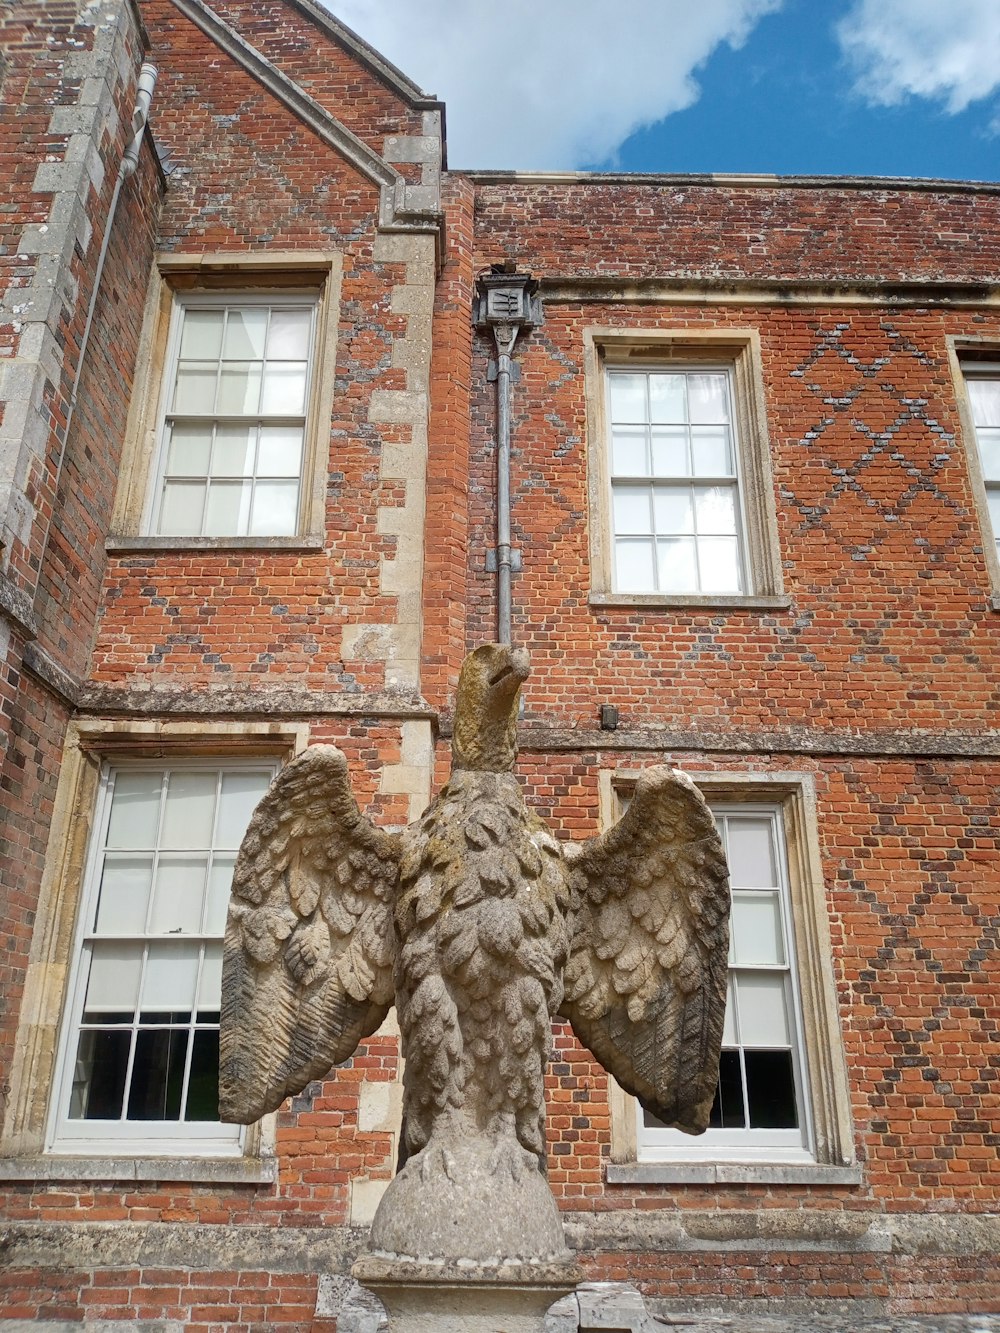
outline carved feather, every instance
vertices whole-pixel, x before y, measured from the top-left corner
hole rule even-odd
[[[706,1128],[716,1086],[726,999],[729,916],[728,870],[712,816],[699,792],[687,776],[664,767],[643,772],[624,818],[603,836],[565,847],[576,910],[561,1015],[569,1019],[578,1038],[641,1104],[665,1123],[698,1134]]]
[[[252,817],[236,862],[224,953],[223,1004],[220,1045],[220,1112],[223,1120],[249,1124],[353,1054],[358,1042],[378,1028],[392,1003],[392,903],[399,872],[400,839],[375,827],[359,810],[349,788],[346,759],[336,747],[317,744],[292,761],[279,774]]]

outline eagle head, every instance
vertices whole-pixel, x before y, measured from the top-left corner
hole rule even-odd
[[[461,670],[457,694],[452,747],[454,769],[504,772],[512,769],[516,755],[516,727],[520,686],[529,674],[529,658],[526,650],[498,644],[488,644],[480,647],[466,657]]]

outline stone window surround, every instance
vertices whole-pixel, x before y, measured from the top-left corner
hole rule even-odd
[[[106,547],[111,553],[187,549],[254,549],[319,550],[325,546],[325,502],[329,447],[329,426],[333,407],[342,268],[342,257],[336,252],[270,251],[254,253],[159,254],[150,278],[137,357],[135,382],[127,423],[119,486]],[[189,293],[275,295],[290,293],[317,293],[317,318],[303,457],[298,534],[287,536],[160,536],[143,531],[159,453],[164,411],[165,377],[170,331],[177,297]]]
[[[855,1156],[846,1062],[840,1031],[829,925],[818,840],[815,783],[811,774],[796,772],[729,772],[700,770],[688,773],[708,800],[778,804],[783,812],[794,940],[816,1160],[810,1164],[727,1160],[638,1162],[636,1102],[610,1077],[611,1159],[605,1171],[608,1185],[683,1184],[858,1185],[863,1177]],[[602,828],[609,828],[621,814],[619,794],[633,788],[641,769],[604,770],[599,773],[599,811]]]
[[[759,332],[754,329],[715,329],[696,326],[663,330],[589,326],[583,332],[588,449],[588,492],[592,606],[691,607],[775,610],[788,608],[782,577],[767,426]],[[613,591],[610,499],[611,491],[606,369],[697,368],[701,363],[730,368],[740,455],[740,487],[746,522],[745,555],[754,591],[748,594],[682,593],[620,593]]]
[[[275,1115],[266,1116],[246,1133],[242,1157],[167,1153],[137,1156],[127,1143],[122,1145],[123,1156],[45,1152],[50,1093],[55,1083],[55,1066],[92,826],[97,803],[102,763],[115,758],[261,757],[291,758],[309,745],[309,725],[297,722],[118,721],[83,719],[69,723],[54,808],[10,1078],[10,1094],[0,1138],[0,1180],[151,1181],[213,1181],[237,1184],[269,1183],[276,1179]]]
[[[990,605],[994,611],[1000,611],[1000,563],[988,506],[987,490],[966,382],[965,369],[981,370],[993,364],[1000,379],[1000,346],[993,340],[964,336],[948,335],[946,339],[947,354],[955,390],[961,434],[964,440],[969,479],[983,541],[983,554],[990,583]]]

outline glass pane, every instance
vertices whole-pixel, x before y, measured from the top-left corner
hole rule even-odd
[[[191,362],[179,362],[173,404],[173,411],[190,415],[210,415],[214,407],[217,371],[217,363]]]
[[[223,322],[223,310],[201,310],[189,309],[184,313],[179,356],[188,359],[217,360],[220,353]]]
[[[1000,429],[978,428],[977,434],[984,476],[989,480],[1000,480]]]
[[[293,535],[297,529],[299,482],[259,481],[254,489],[253,504],[249,528],[251,535]]]
[[[656,588],[653,560],[654,556],[653,543],[648,540],[627,539],[615,541],[616,589],[622,592],[654,592]]]
[[[200,946],[195,942],[154,942],[148,946],[148,955],[143,985],[142,1012],[161,1011],[189,1014],[194,1004]]]
[[[727,378],[725,374],[717,373],[689,374],[688,379],[688,401],[691,423],[720,423],[729,421],[727,398]]]
[[[707,537],[698,539],[698,550],[701,590],[707,592],[740,592],[741,586],[738,545],[735,537]]]
[[[740,1040],[744,1046],[779,1047],[791,1044],[786,1013],[784,974],[740,974],[734,978],[738,1005],[738,1023]]]
[[[270,773],[257,771],[223,773],[215,846],[227,848],[238,848],[255,807],[268,789],[270,778]]]
[[[186,850],[192,848],[206,848],[211,847],[217,774],[212,770],[170,771],[161,839],[162,847]]]
[[[626,486],[616,486],[613,492],[614,528],[616,535],[637,534],[648,534],[652,532],[651,496],[650,488],[645,486],[630,487]]]
[[[727,851],[730,869],[731,883],[734,889],[751,888],[776,888],[779,884],[772,837],[772,823],[769,818],[731,818],[727,820]]]
[[[746,1124],[743,1093],[743,1080],[739,1050],[722,1050],[720,1062],[720,1077],[715,1099],[710,1113],[709,1128],[745,1128]]]
[[[969,379],[968,388],[975,426],[985,426],[1000,427],[1000,379]]]
[[[213,482],[209,490],[204,527],[206,535],[225,536],[237,536],[246,535],[248,531],[251,493],[252,488],[250,483]]]
[[[727,985],[727,997],[723,1036],[723,1046],[736,1046],[738,1042],[736,1034],[735,1013],[735,1002],[732,978],[730,978]]]
[[[268,477],[298,477],[301,469],[302,431],[301,427],[273,426],[261,427],[257,469],[258,475]]]
[[[798,1127],[792,1059],[790,1050],[776,1051],[748,1051],[744,1052],[751,1129],[793,1129]]]
[[[128,1105],[127,1120],[179,1120],[184,1068],[189,1034],[187,1029],[138,1031]]]
[[[215,854],[209,878],[209,892],[208,914],[205,927],[206,933],[220,935],[224,932],[231,890],[232,878],[236,856],[235,852],[227,854]]]
[[[223,960],[222,944],[206,944],[196,1007],[200,1011],[209,1011],[214,1012],[220,1010],[221,994],[222,960]]]
[[[250,307],[241,309],[230,308],[228,312],[223,355],[228,360],[263,359],[267,326],[267,307]]]
[[[688,430],[685,426],[663,427],[653,427],[652,434],[653,474],[660,477],[681,477],[690,475],[691,468],[688,444]]]
[[[995,537],[1000,541],[1000,491],[996,490],[992,490],[988,492],[988,503],[991,523]]]
[[[220,414],[240,415],[257,413],[260,395],[261,367],[260,363],[244,362],[223,363],[220,379],[218,399],[218,410]]]
[[[162,776],[159,772],[140,772],[120,770],[116,773],[106,847],[133,848],[153,848],[156,843]]]
[[[609,377],[612,422],[617,423],[643,423],[647,420],[646,409],[646,376],[642,374],[627,374],[613,373]]]
[[[660,487],[654,490],[654,507],[656,532],[660,535],[674,535],[694,533],[694,515],[691,489],[687,487],[678,487],[664,488]]]
[[[685,401],[685,375],[681,373],[653,373],[649,377],[650,420],[655,423],[685,423],[687,419]]]
[[[83,1031],[80,1035],[73,1075],[69,1112],[69,1119],[120,1119],[131,1040],[131,1030]]]
[[[109,942],[93,944],[84,1012],[84,1022],[88,1014],[108,1013],[131,1014],[135,1011],[141,967],[141,945]]]
[[[99,934],[144,934],[152,870],[152,855],[112,855],[106,857],[101,882],[94,931]]]
[[[200,933],[202,926],[202,911],[206,884],[207,856],[192,856],[162,855],[158,864],[150,929],[153,934]]]
[[[308,356],[311,319],[311,311],[305,308],[284,310],[277,309],[272,311],[267,347],[267,359],[303,360]]]
[[[202,519],[206,488],[204,483],[188,482],[169,482],[164,485],[158,528],[160,534],[174,536],[199,535],[202,530]]]
[[[203,476],[207,474],[211,449],[211,427],[175,424],[171,428],[166,467],[167,475],[196,476]]]
[[[213,476],[231,476],[240,477],[253,475],[256,449],[256,427],[218,426],[216,434],[215,447],[213,452],[211,470]]]
[[[736,534],[735,507],[735,490],[731,487],[699,487],[694,490],[697,516],[697,529],[700,534]]]
[[[271,414],[299,415],[304,411],[307,363],[303,362],[268,363],[265,372],[261,412]]]
[[[666,592],[692,593],[698,591],[697,570],[695,558],[695,538],[680,537],[657,541],[657,548],[659,564],[660,590]]]
[[[192,1055],[187,1098],[184,1116],[184,1120],[199,1122],[219,1120],[218,1102],[219,1036],[218,1030],[208,1031],[201,1030],[194,1033]]]
[[[691,429],[694,474],[700,476],[731,476],[735,474],[730,447],[730,434],[727,426],[696,426]]]
[[[619,426],[614,429],[612,439],[612,471],[614,475],[627,476],[643,476],[649,474],[649,463],[647,453],[647,434],[645,426],[625,427]]]
[[[785,961],[779,899],[777,892],[761,893],[738,892],[733,895],[731,928],[734,962],[744,965],[784,965]]]

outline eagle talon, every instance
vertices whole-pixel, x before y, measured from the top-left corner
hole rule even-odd
[[[491,1174],[499,1175],[508,1170],[514,1182],[520,1181],[526,1167],[529,1171],[538,1167],[537,1159],[533,1153],[523,1148],[515,1141],[504,1139],[497,1142],[490,1157],[489,1168]]]
[[[432,1179],[436,1158],[440,1158],[440,1166],[448,1180],[454,1183],[456,1179],[456,1163],[454,1157],[448,1148],[442,1145],[434,1145],[428,1144],[419,1156],[420,1172],[422,1181],[427,1184]]]

